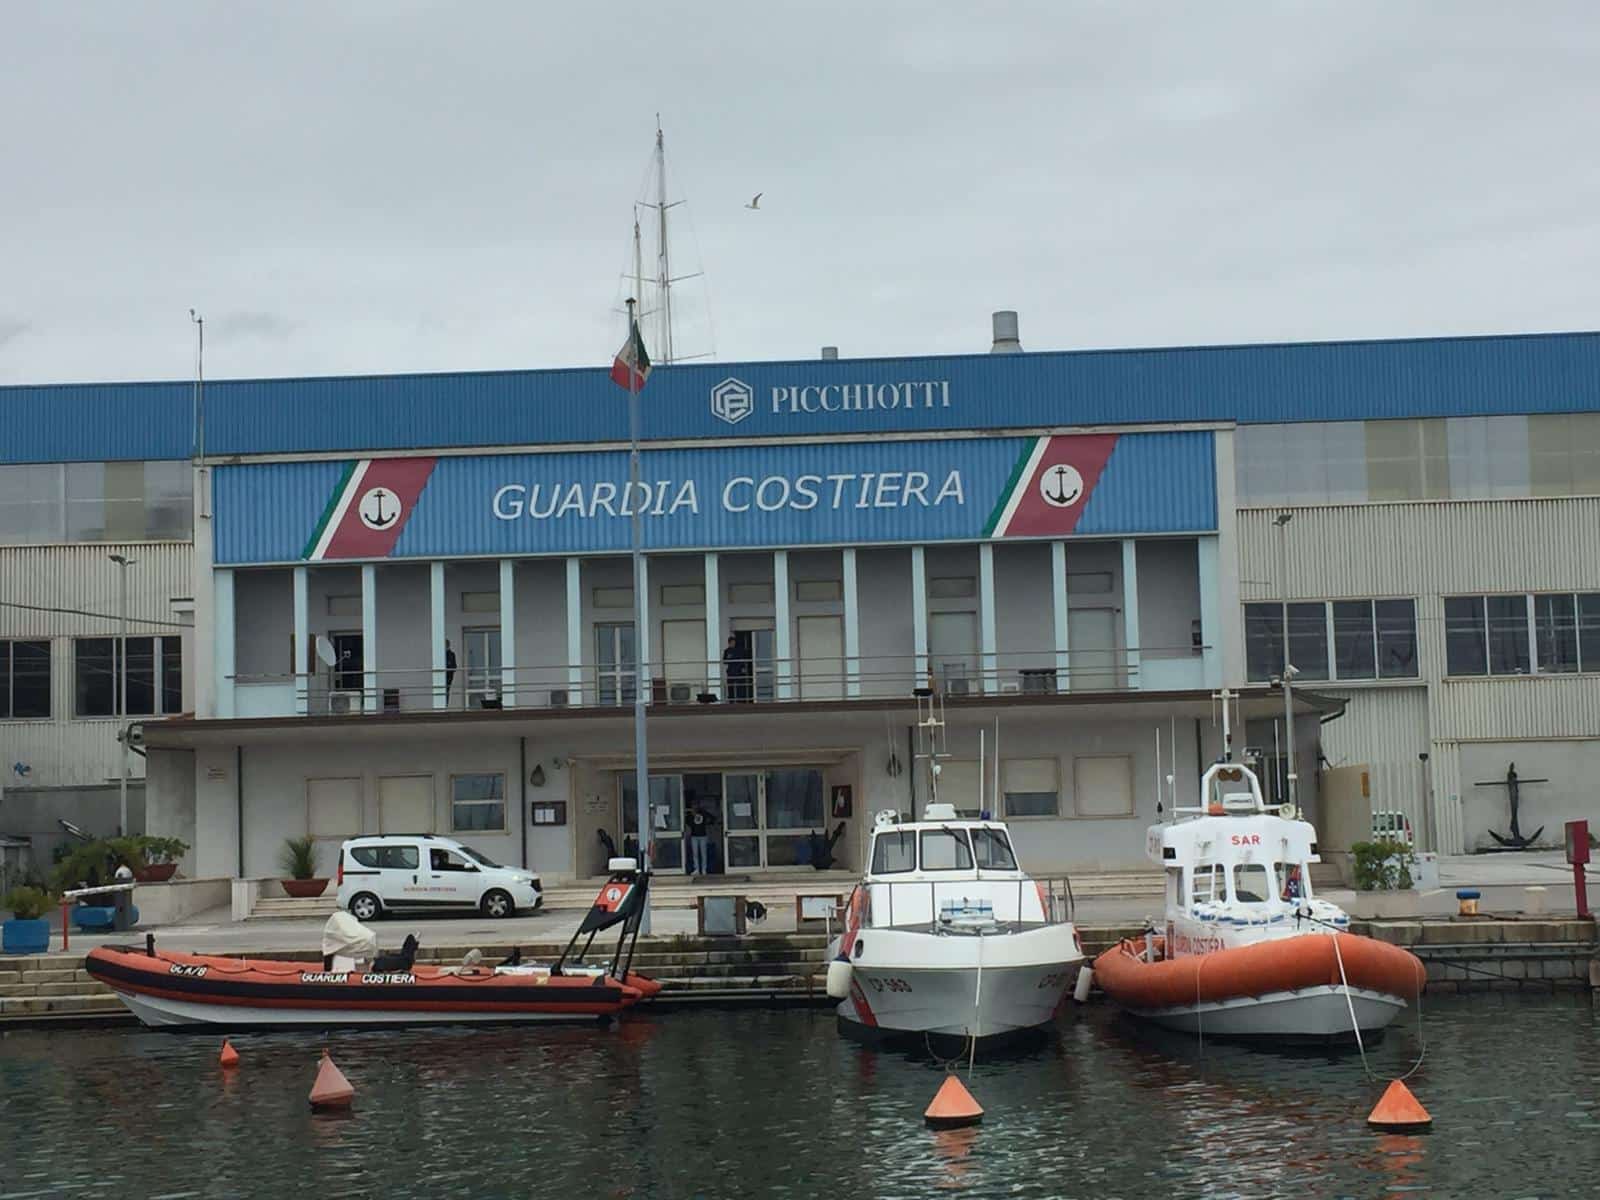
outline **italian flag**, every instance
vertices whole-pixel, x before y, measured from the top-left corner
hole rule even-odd
[[[619,386],[630,391],[642,390],[651,370],[651,363],[643,343],[637,321],[632,321],[629,338],[623,347],[617,352],[610,376],[611,380]]]

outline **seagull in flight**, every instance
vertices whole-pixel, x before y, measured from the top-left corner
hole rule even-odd
[[[760,192],[755,194],[752,200],[745,205],[746,209],[759,210],[759,203],[764,193]]]

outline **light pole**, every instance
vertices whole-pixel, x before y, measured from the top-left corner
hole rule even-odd
[[[107,557],[119,567],[119,632],[113,664],[114,705],[118,722],[118,740],[121,746],[119,777],[119,836],[128,836],[128,812],[127,791],[128,769],[128,740],[126,726],[127,706],[127,568],[137,562],[119,554],[111,554]]]
[[[1287,802],[1296,807],[1297,799],[1296,753],[1291,680],[1296,672],[1289,660],[1288,582],[1286,545],[1287,527],[1294,517],[1291,512],[1281,511],[1273,519],[1278,531],[1278,549],[1283,661],[1281,677],[1284,700],[1284,712],[1287,765],[1286,778]]]

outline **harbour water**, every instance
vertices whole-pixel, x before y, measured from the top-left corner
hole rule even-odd
[[[257,1035],[235,1038],[243,1066],[226,1074],[215,1063],[221,1039],[120,1029],[15,1032],[0,1038],[0,1200],[52,1197],[370,1196],[643,1197],[1082,1197],[1563,1197],[1591,1193],[1600,1163],[1600,1031],[1588,996],[1489,994],[1425,1000],[1426,1055],[1409,1082],[1436,1119],[1433,1134],[1378,1135],[1363,1122],[1380,1091],[1356,1052],[1273,1052],[1156,1034],[1100,1006],[1068,1013],[1049,1039],[977,1061],[969,1085],[988,1113],[980,1128],[936,1134],[920,1120],[945,1068],[922,1052],[866,1048],[837,1037],[830,1011],[684,1011],[632,1019],[613,1031],[591,1027]],[[358,1090],[352,1114],[313,1116],[305,1099],[324,1044]],[[1415,1023],[1402,1024],[1367,1053],[1371,1074],[1387,1079],[1410,1069],[1423,1047]]]

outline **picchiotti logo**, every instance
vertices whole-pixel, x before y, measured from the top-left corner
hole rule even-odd
[[[714,416],[731,425],[736,425],[750,415],[754,406],[754,394],[751,386],[736,378],[730,376],[713,387],[710,394],[711,410]]]

